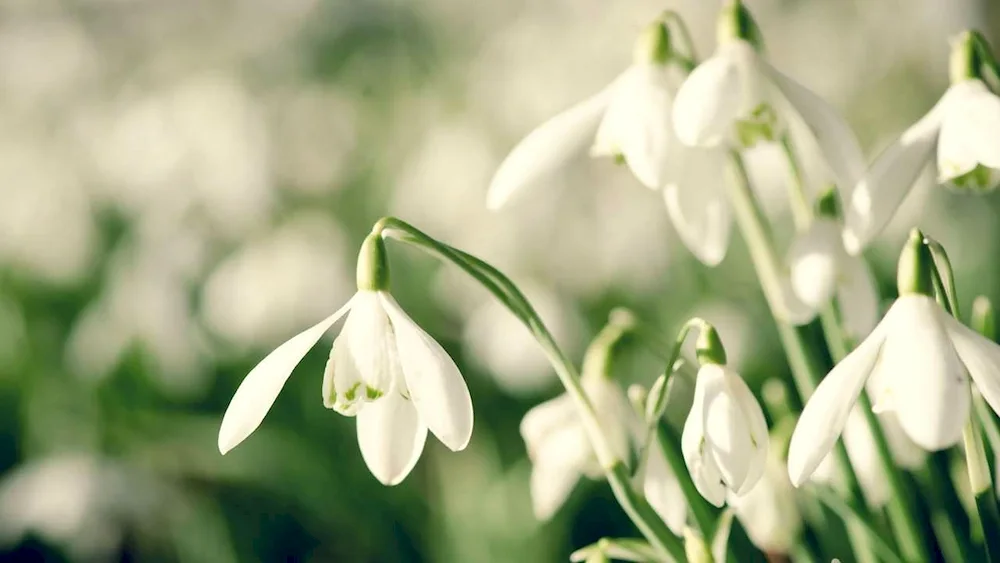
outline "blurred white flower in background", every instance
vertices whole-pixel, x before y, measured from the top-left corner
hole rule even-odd
[[[37,113],[40,119],[46,119],[46,113],[58,108],[59,103],[71,102],[89,87],[96,86],[102,60],[97,49],[82,27],[75,21],[55,8],[47,11],[49,15],[39,18],[6,18],[0,26],[0,78],[0,106],[18,113]]]
[[[139,474],[109,461],[81,454],[65,454],[32,461],[5,475],[0,484],[0,544],[7,546],[16,545],[26,534],[35,534],[67,550],[75,561],[105,561],[114,559],[131,523],[152,516],[163,508],[157,501],[158,490]]]
[[[731,493],[727,495],[727,504],[732,507],[754,545],[768,553],[788,554],[797,543],[802,529],[802,518],[796,502],[794,489],[789,480],[784,462],[776,443],[772,440],[763,477],[749,492],[742,496]]]
[[[0,262],[22,269],[37,278],[50,283],[66,285],[77,283],[90,271],[98,242],[92,207],[69,154],[58,143],[19,135],[13,130],[7,130],[0,142],[0,194]]]
[[[329,310],[346,301],[354,290],[354,281],[349,269],[344,237],[336,223],[326,215],[316,212],[304,212],[290,218],[274,231],[244,246],[218,264],[211,273],[201,290],[201,314],[210,329],[227,340],[241,346],[261,346],[272,344],[291,330],[315,319],[316,310]]]

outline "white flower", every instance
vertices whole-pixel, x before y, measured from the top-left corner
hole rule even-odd
[[[783,98],[810,129],[838,186],[853,186],[864,171],[865,162],[855,137],[846,123],[827,103],[810,91],[777,70],[757,54],[753,46],[744,39],[730,38],[721,43],[714,54],[697,67],[677,91],[672,112],[674,126],[679,140],[689,146],[710,147],[725,145],[741,148],[751,147],[760,141],[774,141],[781,138],[784,128],[781,108],[776,104]]]
[[[729,208],[722,192],[726,166],[720,151],[691,150],[677,141],[671,121],[671,106],[674,92],[681,80],[674,66],[640,58],[600,92],[557,115],[535,129],[517,145],[500,165],[491,182],[487,196],[487,207],[498,210],[520,191],[543,181],[590,147],[591,156],[609,156],[622,159],[641,183],[652,189],[663,190],[669,215],[683,242],[699,260],[708,265],[717,265],[724,257],[727,249],[731,224]]]
[[[824,378],[804,408],[791,440],[788,459],[789,477],[796,486],[806,481],[831,449],[847,423],[849,414],[866,383],[875,404],[873,411],[895,413],[905,435],[920,447],[931,451],[944,449],[958,442],[969,415],[971,379],[994,410],[1000,409],[1000,346],[964,326],[944,311],[933,298],[917,293],[906,293],[899,298],[868,337]]]
[[[754,545],[769,553],[790,553],[791,549],[796,543],[802,527],[802,518],[795,500],[794,491],[788,479],[783,460],[778,453],[779,449],[771,445],[763,478],[745,494],[741,496],[730,493],[727,497],[728,504],[732,507]]]
[[[562,505],[582,475],[595,478],[601,475],[601,469],[573,400],[569,395],[563,394],[529,410],[521,422],[520,429],[532,467],[530,489],[534,514],[540,520],[549,520]],[[610,450],[619,459],[628,460],[630,451],[630,444],[639,431],[638,421],[620,385],[598,373],[583,379],[583,386],[609,441]]]
[[[885,506],[890,497],[887,477],[883,469],[875,439],[861,412],[860,407],[856,405],[851,411],[843,432],[843,437],[848,456],[857,476],[867,502],[870,506],[879,507]],[[888,444],[893,460],[902,468],[914,470],[922,466],[926,459],[926,453],[907,437],[894,413],[884,412],[878,415],[878,419]],[[837,475],[832,454],[828,454],[822,461],[811,478],[812,481],[833,484]]]
[[[747,493],[760,479],[764,471],[768,448],[767,426],[762,410],[744,381],[739,375],[723,366],[712,363],[704,363],[697,374],[694,400],[682,434],[682,453],[699,493],[715,506],[723,506],[728,490],[740,495]]]
[[[406,477],[422,453],[428,429],[453,451],[463,450],[471,437],[473,422],[471,398],[464,380],[448,354],[403,311],[387,291],[359,290],[342,308],[319,323],[288,340],[261,361],[246,377],[237,390],[223,418],[218,443],[220,451],[224,454],[240,443],[259,426],[293,369],[329,328],[350,311],[341,333],[335,340],[324,375],[322,391],[324,405],[348,416],[357,416],[357,433],[362,456],[373,475],[385,485],[398,484]]]
[[[847,332],[852,339],[859,340],[867,335],[877,323],[879,310],[879,296],[875,281],[863,257],[849,255],[844,248],[839,222],[828,218],[817,218],[806,231],[797,236],[789,249],[788,258],[791,287],[795,295],[811,312],[799,321],[808,322],[835,297]]]
[[[844,237],[849,252],[858,253],[883,230],[936,150],[937,173],[938,181],[957,188],[984,191],[996,188],[1000,180],[1000,99],[983,82],[977,79],[968,79],[951,85],[934,107],[879,155],[848,197],[845,213],[846,226]]]

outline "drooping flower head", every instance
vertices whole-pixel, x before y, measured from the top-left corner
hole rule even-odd
[[[698,344],[698,355],[701,366],[697,375],[694,400],[682,433],[682,450],[687,467],[700,494],[714,506],[723,506],[728,492],[744,495],[762,478],[766,463],[768,447],[768,435],[766,421],[760,406],[742,378],[725,365],[725,354],[714,328],[707,327],[700,332]]]
[[[1000,410],[1000,347],[960,323],[944,310],[934,298],[930,270],[932,261],[921,233],[915,230],[901,253],[898,274],[899,297],[869,336],[825,377],[805,406],[791,440],[788,461],[789,478],[797,486],[809,479],[845,428],[851,411],[866,385],[874,403],[873,411],[894,413],[903,432],[918,446],[931,451],[946,449],[959,441],[970,412],[970,378],[993,409]]]
[[[677,92],[672,111],[673,122],[678,139],[685,145],[703,147],[726,146],[739,149],[752,147],[760,142],[780,141],[785,133],[788,109],[798,115],[811,131],[838,186],[853,186],[864,171],[864,159],[853,133],[844,120],[822,99],[769,64],[758,52],[762,48],[760,31],[746,7],[738,0],[729,0],[720,11],[717,29],[717,50],[691,73]]]
[[[534,514],[540,520],[550,519],[562,505],[581,476],[596,478],[603,472],[572,397],[563,394],[529,410],[521,421],[520,429],[532,466],[530,489]],[[611,376],[611,360],[614,349],[624,334],[623,327],[609,323],[588,347],[581,372],[583,388],[593,407],[608,441],[610,453],[620,460],[629,461],[632,443],[639,437],[641,425],[620,385]]]
[[[335,340],[323,377],[322,394],[324,406],[344,415],[357,417],[357,434],[362,456],[373,475],[385,485],[396,485],[409,474],[422,453],[428,429],[453,451],[463,450],[470,440],[473,424],[472,403],[465,381],[447,353],[405,313],[388,291],[389,277],[384,246],[380,232],[374,232],[365,239],[358,259],[358,292],[338,311],[284,343],[262,360],[245,378],[235,393],[223,418],[218,441],[219,451],[225,454],[244,440],[260,425],[294,368],[329,328],[343,316],[348,315],[341,333]]]
[[[951,85],[929,112],[908,129],[878,156],[847,198],[845,242],[850,253],[858,253],[885,228],[927,164],[936,156],[937,182],[960,191],[981,193],[994,190],[1000,183],[1000,99],[980,76],[983,57],[992,56],[984,39],[978,33],[966,31],[955,40],[952,48],[950,69]]]

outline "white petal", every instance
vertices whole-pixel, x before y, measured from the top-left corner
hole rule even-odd
[[[775,314],[780,318],[796,326],[806,324],[812,321],[818,312],[816,308],[805,303],[798,295],[793,287],[791,278],[781,278],[781,281],[779,300],[773,304]]]
[[[347,416],[356,414],[363,401],[371,401],[394,390],[399,376],[399,363],[392,327],[377,292],[369,291],[359,291],[354,298],[351,312],[348,316],[340,335],[335,340],[324,372],[323,387],[323,398],[325,406]]]
[[[758,65],[764,74],[768,76],[810,129],[831,172],[837,185],[844,194],[848,193],[863,175],[866,167],[866,161],[854,133],[845,121],[829,104],[809,90],[763,61]]]
[[[349,311],[353,303],[353,298],[340,309],[325,319],[288,340],[259,362],[244,379],[235,393],[224,415],[218,438],[218,446],[223,455],[240,443],[258,427],[276,399],[280,391],[293,370],[307,353],[330,327]]]
[[[613,90],[614,81],[610,86],[550,119],[528,134],[511,152],[500,165],[492,180],[487,193],[487,208],[495,210],[501,208],[518,192],[548,178],[574,156],[583,153],[592,142]]]
[[[844,243],[849,253],[858,254],[876,236],[884,229],[931,157],[937,138],[947,96],[944,96],[932,110],[906,131],[879,155],[851,192],[846,200]]]
[[[877,415],[881,425],[894,459],[903,469],[915,470],[923,466],[926,460],[926,452],[913,442],[905,433],[893,411]]]
[[[740,490],[746,481],[756,452],[755,444],[748,427],[748,421],[739,400],[732,391],[736,384],[725,370],[718,365],[708,364],[701,367],[698,376],[698,381],[706,380],[705,389],[704,431],[706,443],[706,454],[715,458],[723,479],[729,489]]]
[[[948,316],[943,322],[949,336],[959,357],[967,369],[976,387],[994,411],[1000,413],[1000,346],[969,328],[963,325],[952,317]]]
[[[670,159],[674,168],[671,174],[676,180],[666,184],[664,196],[668,214],[683,243],[701,262],[709,266],[715,266],[723,260],[728,247],[732,222],[729,205],[723,190],[725,179],[725,163],[719,150],[707,149],[703,150],[677,146],[673,153],[678,157]]]
[[[891,310],[891,323],[874,376],[883,388],[879,393],[880,410],[891,410],[895,412],[904,431],[919,446],[932,451],[944,449],[960,441],[969,412],[970,390],[965,371],[942,324],[943,309],[930,297],[919,295],[907,295],[897,299]]]
[[[764,473],[768,458],[769,440],[767,424],[761,407],[745,382],[738,374],[727,369],[725,379],[728,391],[731,395],[743,421],[741,425],[749,440],[752,451],[749,457],[749,463],[745,479],[734,491],[738,494],[744,494],[753,488],[760,480]]]
[[[795,238],[789,250],[788,259],[792,287],[798,297],[807,305],[816,310],[820,309],[829,303],[834,294],[839,268],[844,252],[839,225],[835,221],[827,219],[816,219],[808,230]]]
[[[660,517],[675,534],[679,535],[683,532],[687,516],[687,503],[677,477],[667,463],[658,440],[654,440],[650,449],[643,482],[643,492],[650,504]]]
[[[550,435],[565,427],[579,425],[578,417],[572,398],[564,393],[555,398],[537,405],[529,410],[522,419],[520,426],[520,432],[525,444],[530,459],[534,460],[538,454],[538,450],[547,440]]]
[[[730,56],[730,51],[721,51],[702,63],[689,75],[676,94],[672,114],[675,131],[679,140],[688,146],[717,146],[729,138],[741,108],[743,90],[742,79],[737,58]]]
[[[618,459],[629,460],[632,441],[642,435],[643,429],[627,397],[618,382],[602,375],[596,376],[584,376],[583,381],[584,390],[590,399],[598,419],[608,440],[608,446]]]
[[[562,506],[580,477],[580,474],[567,470],[566,466],[558,465],[534,464],[530,479],[530,490],[533,512],[536,518],[541,521],[548,521],[558,510]]]
[[[793,432],[788,453],[788,468],[790,481],[797,487],[807,480],[830,451],[843,430],[850,412],[862,390],[867,379],[878,358],[883,343],[886,321],[884,320],[859,346],[834,367],[818,386],[807,402]]]
[[[391,486],[400,483],[409,473],[415,465],[423,450],[428,430],[422,423],[413,405],[398,392],[394,391],[364,406],[357,414],[357,435],[362,456],[371,473],[384,485]]]
[[[954,102],[948,105],[946,115],[942,123],[938,157],[939,174],[944,178],[949,179],[971,170],[977,163],[990,168],[1000,168],[1000,98],[991,92],[981,80],[969,80],[952,86],[949,90],[953,93]]]
[[[639,64],[628,69],[619,81],[596,134],[595,145],[591,152],[594,156],[621,153],[630,169],[639,181],[651,189],[661,189],[665,183],[668,160],[668,151],[673,138],[670,119],[671,99],[666,66],[651,64]]]
[[[879,296],[877,284],[864,258],[860,256],[842,258],[837,287],[838,304],[844,328],[851,340],[857,342],[866,337],[877,324],[879,317]]]
[[[422,421],[439,440],[455,452],[464,449],[471,437],[473,426],[473,411],[471,398],[466,383],[454,362],[437,342],[419,327],[400,307],[391,295],[381,292],[380,296],[392,323],[406,384],[413,402]]]
[[[698,377],[696,381],[694,400],[683,429],[681,444],[684,460],[699,493],[713,505],[720,507],[725,503],[726,487],[719,468],[707,442],[704,431],[704,421],[709,390],[714,395],[721,384],[718,378]]]

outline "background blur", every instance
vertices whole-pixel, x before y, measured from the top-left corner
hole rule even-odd
[[[686,15],[704,57],[712,49],[715,1],[591,0],[501,1],[425,0],[3,0],[0,4],[0,561],[68,561],[544,562],[565,560],[570,551],[602,536],[633,533],[603,484],[582,483],[553,522],[539,525],[531,515],[519,419],[529,407],[560,392],[554,376],[526,333],[479,289],[432,260],[391,244],[394,292],[407,311],[447,348],[468,378],[476,409],[476,430],[468,450],[454,455],[433,439],[408,480],[385,489],[367,472],[357,448],[354,422],[322,408],[320,386],[329,337],[299,367],[259,431],[225,458],[215,449],[220,416],[244,374],[275,345],[334,310],[352,293],[355,250],[375,218],[390,213],[497,264],[523,284],[572,356],[578,356],[614,305],[628,305],[669,331],[695,313],[717,323],[733,359],[754,381],[786,370],[742,243],[737,238],[718,269],[706,270],[680,247],[659,198],[609,161],[579,161],[547,192],[535,192],[498,215],[484,210],[484,193],[493,170],[517,140],[542,120],[600,88],[628,64],[634,34],[666,7]],[[1000,45],[1000,5],[992,0],[750,1],[774,63],[844,111],[871,156],[928,109],[947,85],[948,38],[965,27],[976,26]],[[953,255],[963,302],[982,292],[1000,300],[1000,198],[962,196],[932,186],[931,172],[869,256],[890,296],[895,257],[906,229],[918,222]],[[774,218],[788,229],[782,200],[787,173],[776,151],[755,149],[751,169]],[[657,367],[636,353],[623,378],[649,383]],[[814,189],[823,180],[811,165]]]

